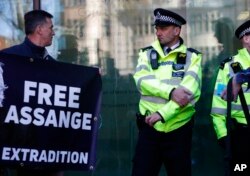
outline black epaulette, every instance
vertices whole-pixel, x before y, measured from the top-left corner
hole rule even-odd
[[[144,52],[145,51],[154,47],[151,46],[149,46],[139,49]]]
[[[197,50],[193,48],[187,48],[188,51],[195,53],[198,55],[199,54],[200,54],[202,53]]]
[[[219,68],[223,70],[225,65],[225,63],[230,62],[232,59],[232,57],[227,57],[229,58],[224,59],[220,64]]]

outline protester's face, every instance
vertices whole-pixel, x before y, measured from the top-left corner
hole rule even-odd
[[[172,25],[168,25],[170,26],[157,26],[155,27],[156,31],[156,34],[157,38],[159,41],[161,45],[170,47],[176,43],[176,41],[179,37],[180,32],[180,28],[176,26]]]
[[[42,24],[41,27],[41,40],[44,46],[44,47],[49,46],[52,44],[52,40],[54,35],[55,35],[53,28],[53,24],[51,19],[49,18],[47,18],[46,21],[46,23]]]

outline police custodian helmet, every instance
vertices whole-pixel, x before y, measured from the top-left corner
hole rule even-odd
[[[182,17],[176,13],[165,9],[159,8],[158,8],[154,10],[154,24],[152,25],[158,26],[162,26],[175,25],[181,27],[181,25],[182,25],[186,24],[186,20]]]
[[[250,20],[249,20],[245,22],[237,28],[235,32],[235,36],[240,39],[244,36],[250,34]]]

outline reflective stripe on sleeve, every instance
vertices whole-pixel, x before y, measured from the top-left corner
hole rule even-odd
[[[168,101],[165,99],[159,97],[151,96],[147,96],[141,95],[141,100],[142,100],[154,103],[159,104],[166,104]]]
[[[176,86],[180,84],[182,80],[178,79],[165,79],[161,80],[161,82],[166,84],[175,86],[176,84]]]
[[[150,70],[147,65],[141,65],[137,67],[136,68],[136,72],[138,72],[142,70],[150,71]]]
[[[137,88],[141,93],[141,82],[144,80],[152,80],[157,78],[153,75],[148,75],[143,77],[142,77],[138,79],[137,84]]]
[[[211,113],[216,114],[226,115],[227,111],[227,109],[226,108],[222,108],[214,107],[211,109]],[[242,106],[240,105],[232,104],[232,108],[231,111],[242,111]],[[248,108],[250,108],[250,105],[248,105]]]
[[[228,111],[224,108],[217,108],[215,107],[211,109],[211,113],[214,114],[220,114],[225,116],[227,112]]]
[[[194,78],[198,84],[199,86],[199,90],[201,87],[201,83],[200,85],[201,81],[198,75],[198,74],[193,71],[189,71],[185,73],[185,76],[189,75],[190,76]]]

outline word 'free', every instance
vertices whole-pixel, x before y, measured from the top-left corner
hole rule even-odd
[[[81,88],[77,87],[70,87],[62,85],[57,85],[51,86],[50,84],[38,82],[30,81],[25,81],[24,84],[24,98],[23,102],[26,103],[30,103],[30,101],[35,99],[39,105],[40,104],[51,105],[56,106],[74,108],[79,108],[79,102],[81,90]]]

